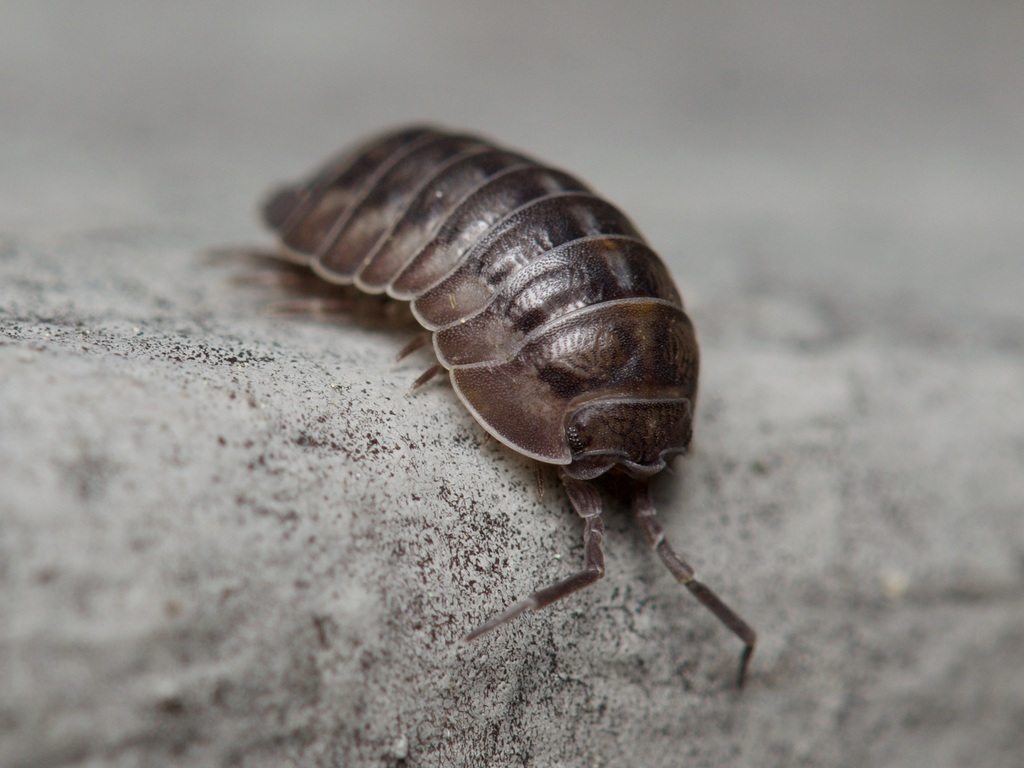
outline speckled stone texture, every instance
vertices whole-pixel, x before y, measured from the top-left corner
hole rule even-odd
[[[618,3],[412,4],[5,3],[0,11],[0,609],[0,764],[6,768],[105,766],[855,766],[1019,768],[1024,750],[1024,139],[1024,12],[1018,3],[868,2],[841,12],[816,3],[632,5]],[[745,691],[732,686],[740,644],[667,575],[612,492],[607,495],[607,577],[595,587],[464,647],[456,638],[520,597],[569,573],[581,559],[581,528],[551,472],[539,499],[530,463],[489,441],[443,383],[408,397],[407,387],[432,360],[425,350],[394,367],[392,359],[414,330],[375,320],[284,317],[265,311],[281,291],[252,285],[253,266],[205,253],[219,244],[270,242],[252,213],[265,190],[371,130],[422,118],[478,131],[577,173],[630,214],[671,266],[701,335],[703,368],[694,453],[659,480],[654,497],[673,542],[762,636]]]

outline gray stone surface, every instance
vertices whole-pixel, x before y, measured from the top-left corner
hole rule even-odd
[[[179,766],[1020,766],[1024,755],[1024,65],[1022,6],[1013,2],[863,2],[842,13],[818,3],[633,5],[613,3],[405,4],[4,3],[0,16],[0,766]],[[443,384],[405,396],[428,355],[390,365],[409,333],[371,323],[276,317],[261,310],[275,294],[235,284],[245,267],[204,258],[208,246],[263,240],[252,206],[271,182],[306,169],[347,141],[394,122],[424,118],[484,132],[576,171],[632,214],[673,268],[701,333],[704,364],[695,453],[658,482],[656,498],[673,540],[763,637],[746,690],[731,687],[739,644],[667,576],[614,500],[607,515],[608,577],[593,589],[462,648],[455,639],[499,608],[576,567],[581,529],[553,480],[538,500],[529,463],[490,443]]]

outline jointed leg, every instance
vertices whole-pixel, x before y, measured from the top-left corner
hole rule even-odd
[[[440,363],[435,363],[417,378],[410,387],[408,394],[411,394],[415,392],[428,382],[446,370]]]
[[[713,591],[697,579],[694,569],[676,553],[666,539],[663,527],[655,517],[656,513],[650,498],[648,484],[639,482],[634,488],[633,510],[653,547],[671,573],[707,608],[724,624],[746,644],[741,656],[738,683],[739,688],[743,686],[748,666],[756,645],[756,632],[718,597]]]
[[[428,331],[424,331],[415,335],[397,354],[395,358],[395,363],[399,362],[414,352],[430,344],[432,339],[432,333]]]
[[[240,262],[246,265],[246,271],[235,276],[231,282],[239,287],[272,289],[291,295],[291,299],[278,299],[266,306],[265,311],[277,315],[308,315],[318,317],[332,317],[338,315],[380,317],[387,319],[390,305],[396,303],[385,296],[372,296],[361,292],[353,286],[344,286],[325,281],[310,269],[311,256],[294,252],[282,247],[272,250],[258,246],[239,245],[216,248],[207,251],[207,258],[218,263]]]
[[[584,562],[581,570],[565,579],[536,592],[466,635],[464,641],[469,642],[529,610],[538,610],[599,580],[605,573],[603,553],[601,547],[604,534],[604,526],[600,516],[601,508],[600,496],[595,488],[588,482],[573,479],[563,475],[562,479],[571,502],[576,512],[585,520],[584,539]]]

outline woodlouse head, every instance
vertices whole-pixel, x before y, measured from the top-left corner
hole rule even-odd
[[[665,468],[668,457],[686,451],[692,437],[692,404],[688,398],[651,399],[632,397],[602,397],[587,401],[568,413],[565,422],[566,441],[572,453],[572,461],[566,469],[568,474],[579,479],[593,478],[617,466],[633,477],[648,478]]]

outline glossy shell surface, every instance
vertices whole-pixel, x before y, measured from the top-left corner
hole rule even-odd
[[[632,493],[632,509],[650,543],[672,575],[744,643],[738,680],[742,686],[757,640],[756,632],[711,590],[669,544],[650,499],[648,480],[690,444],[698,373],[698,348],[693,328],[666,267],[623,213],[572,176],[474,136],[413,127],[384,133],[326,163],[308,179],[273,191],[263,207],[264,219],[278,235],[284,256],[314,269],[325,280],[410,302],[416,319],[431,334],[438,363],[421,381],[443,366],[463,403],[491,435],[525,456],[556,465],[571,505],[584,522],[584,555],[582,569],[520,601],[470,632],[464,639],[473,640],[529,610],[540,609],[596,582],[605,574],[600,494],[589,481],[613,468],[624,472]]]
[[[633,476],[646,477],[662,469],[668,456],[685,451],[690,441],[698,371],[698,344],[678,291],[663,263],[623,213],[572,176],[475,136],[411,126],[382,134],[331,160],[305,180],[276,189],[262,206],[264,219],[276,233],[288,258],[310,266],[324,279],[411,302],[414,316],[433,336],[434,350],[462,401],[486,430],[514,450],[540,461],[562,466],[569,476],[588,480],[617,465]]]

